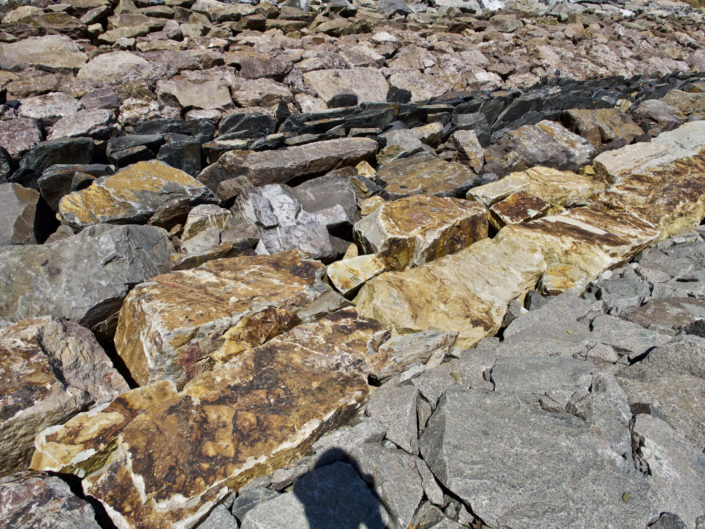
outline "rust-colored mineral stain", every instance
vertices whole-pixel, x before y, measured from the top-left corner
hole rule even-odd
[[[520,191],[493,205],[490,210],[494,216],[500,220],[500,224],[510,224],[532,220],[544,214],[548,211],[550,204],[540,198],[525,191]]]

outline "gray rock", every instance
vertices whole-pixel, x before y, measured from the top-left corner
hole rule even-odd
[[[338,253],[331,243],[331,239],[325,225],[313,222],[285,226],[281,226],[268,230],[262,230],[260,234],[260,240],[255,250],[258,255],[265,255],[277,253],[290,249],[297,249],[307,252],[315,259],[330,259],[336,257]]]
[[[598,299],[602,300],[608,313],[613,314],[621,314],[627,309],[634,307],[639,307],[650,294],[650,285],[640,277],[634,270],[627,268],[621,275],[598,282]]]
[[[232,514],[242,523],[247,513],[258,505],[279,496],[278,492],[263,486],[253,486],[250,484],[247,488],[240,491],[240,495],[234,499],[231,509]]]
[[[23,246],[7,247],[0,250],[0,267],[5,271],[0,278],[0,316],[14,321],[39,315],[50,314],[78,322],[103,336],[111,334],[121,302],[131,287],[169,269],[169,257],[173,249],[165,230],[151,226],[104,226],[89,227],[77,235],[49,244],[38,246]]]
[[[91,138],[78,137],[74,138],[59,139],[41,142],[32,147],[22,158],[20,162],[20,168],[33,171],[37,176],[41,175],[44,170],[52,165],[61,164],[90,164],[92,160],[94,148],[94,143]]]
[[[107,137],[113,129],[110,125],[116,120],[112,111],[105,109],[91,109],[89,110],[83,110],[63,116],[52,126],[48,138],[49,140],[68,137],[81,136],[88,136],[96,138],[103,139]]]
[[[663,513],[657,520],[648,526],[649,529],[687,529],[687,527],[680,517],[672,513]]]
[[[248,512],[242,523],[242,529],[357,529],[361,527],[368,529],[384,529],[391,520],[378,500],[363,481],[354,467],[344,462],[336,462],[329,465],[322,466],[298,480],[292,491],[260,504]]]
[[[17,159],[43,139],[42,131],[37,121],[29,118],[14,118],[0,121],[0,143],[14,159]]]
[[[198,529],[238,529],[239,525],[236,518],[231,514],[225,506],[221,504],[216,506],[202,522],[198,525]]]
[[[58,211],[59,202],[62,197],[77,189],[90,183],[89,178],[93,179],[105,175],[112,174],[114,170],[113,166],[101,164],[57,164],[50,167],[43,171],[42,175],[37,181],[40,193],[53,212]]]
[[[271,481],[271,486],[273,489],[281,491],[293,483],[302,476],[311,471],[314,465],[314,460],[310,457],[305,457],[296,461],[286,468],[277,470],[272,474]]]
[[[473,513],[490,526],[533,528],[558,527],[643,527],[661,512],[655,503],[656,497],[644,478],[638,474],[622,472],[614,465],[612,453],[601,440],[591,434],[589,425],[576,417],[562,414],[551,414],[529,407],[511,394],[474,392],[455,387],[446,392],[420,440],[420,450],[429,466],[441,483],[466,503]]]
[[[373,370],[370,374],[373,380],[381,382],[402,371],[413,364],[419,362],[432,367],[441,363],[446,354],[452,349],[458,334],[431,330],[399,336],[393,337],[381,345],[378,350],[379,355],[392,359],[392,363],[378,371]]]
[[[641,306],[628,311],[624,314],[625,318],[641,326],[660,333],[674,335],[681,333],[686,326],[695,320],[705,318],[705,301],[686,297],[651,299]]]
[[[410,454],[418,454],[418,445],[417,408],[416,404],[418,393],[417,387],[410,385],[396,386],[391,382],[384,385],[372,393],[366,408],[366,415],[379,421],[386,428],[386,438]]]
[[[431,503],[442,507],[445,503],[443,490],[441,489],[431,471],[422,459],[417,458],[415,462],[417,470],[422,480],[422,485],[425,495]]]
[[[637,453],[640,459],[648,465],[649,473],[648,480],[657,493],[659,511],[664,512],[678,513],[688,527],[694,527],[696,518],[705,512],[705,455],[665,422],[655,416],[646,414],[637,414],[632,429],[634,437],[638,440]]]
[[[669,336],[646,329],[636,324],[611,315],[599,315],[592,322],[592,337],[595,342],[602,343],[613,347],[618,353],[626,355],[630,360],[644,353],[653,347],[664,344],[670,340]]]
[[[364,444],[380,443],[385,435],[386,431],[383,425],[377,420],[367,419],[352,427],[343,427],[322,437],[313,444],[313,449],[318,457],[318,465],[323,465],[340,460],[339,454],[349,454],[357,450],[358,447]]]
[[[344,227],[352,226],[359,218],[354,187],[349,181],[341,177],[333,175],[329,175],[312,179],[294,188],[293,191],[298,199],[303,210],[315,215],[317,219],[329,228]]]
[[[642,361],[645,366],[653,367],[655,369],[664,369],[676,373],[680,373],[705,379],[705,341],[702,337],[690,335],[676,337],[666,344],[656,347],[650,351],[646,358]]]
[[[65,116],[75,115],[81,108],[80,102],[67,94],[60,92],[49,93],[20,100],[20,104],[19,112],[21,117],[30,118],[39,121],[46,126],[52,125]]]
[[[676,109],[668,104],[664,101],[656,99],[648,99],[641,102],[632,112],[632,116],[637,123],[650,135],[654,136],[677,127],[683,122],[683,118],[679,116]]]
[[[393,159],[402,158],[414,154],[423,150],[428,150],[428,148],[413,132],[408,129],[393,129],[381,135],[386,141],[386,147],[383,153],[389,153],[386,158],[390,160],[389,155],[393,150],[394,154]]]
[[[88,502],[77,497],[70,489],[68,485],[58,477],[35,473],[24,472],[0,478],[0,529],[77,529],[101,529],[95,518],[95,513]]]
[[[0,185],[0,246],[15,244],[32,244],[37,242],[35,236],[35,221],[39,192],[26,188],[18,184],[5,183]]]

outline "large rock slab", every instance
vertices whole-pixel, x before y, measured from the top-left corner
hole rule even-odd
[[[337,94],[355,94],[360,102],[385,102],[389,86],[382,72],[376,68],[353,68],[351,69],[317,70],[305,73],[302,78],[306,84],[318,93],[318,97],[327,102],[331,100]]]
[[[387,198],[391,200],[422,193],[440,196],[452,196],[461,197],[480,179],[467,167],[455,162],[447,162],[427,153],[421,153],[410,157],[390,162],[381,166],[377,172],[377,179],[384,187],[382,194]]]
[[[576,417],[565,414],[552,414],[530,407],[511,394],[472,392],[456,386],[447,391],[430,419],[420,441],[421,453],[438,479],[472,509],[489,526],[534,528],[557,527],[643,527],[663,510],[645,477],[637,473],[619,470],[615,461],[617,456],[599,438],[591,433],[589,424]]]
[[[165,230],[151,226],[98,226],[84,230],[80,234],[59,241],[38,246],[13,246],[0,250],[0,266],[3,270],[0,280],[0,316],[13,321],[49,314],[68,319],[90,328],[95,332],[111,334],[121,302],[132,286],[168,270],[170,254],[174,251]]]
[[[400,270],[410,267],[415,267],[443,256],[456,252],[488,236],[488,220],[485,208],[475,203],[449,197],[439,197],[432,195],[415,195],[386,203],[372,213],[355,224],[354,230],[356,239],[365,253],[373,253],[384,262],[388,270]]]
[[[73,323],[47,316],[42,318],[29,319],[0,328],[0,462],[0,474],[27,468],[35,435],[45,428],[59,423],[90,406],[107,402],[128,389],[127,384],[114,368],[106,354],[89,331]]]
[[[499,329],[509,302],[532,288],[545,269],[545,261],[541,248],[527,238],[482,239],[466,249],[411,270],[384,273],[365,284],[354,301],[360,313],[391,325],[401,334],[431,329],[458,332],[458,346],[469,347],[486,336],[495,334]]]
[[[200,372],[210,369],[214,361],[209,355],[225,344],[225,351],[217,357],[222,361],[249,347],[256,346],[301,321],[297,313],[304,311],[330,289],[320,281],[325,269],[319,262],[306,259],[296,250],[269,256],[246,256],[210,261],[195,269],[178,271],[156,277],[136,287],[126,299],[121,310],[115,338],[116,349],[135,380],[141,385],[160,380],[171,380],[181,386]]]
[[[144,222],[156,211],[159,206],[174,198],[188,198],[191,203],[215,201],[215,198],[207,187],[183,171],[173,168],[162,162],[153,160],[133,164],[120,170],[114,174],[99,178],[87,188],[64,196],[59,203],[59,214],[65,223],[78,229],[98,223],[115,223],[120,224]]]
[[[570,130],[578,134],[589,141],[597,150],[603,145],[617,140],[621,140],[630,143],[637,137],[642,136],[645,132],[626,114],[616,108],[604,108],[600,109],[571,109],[564,112],[562,118]]]
[[[701,152],[705,144],[701,138],[705,130],[705,121],[695,121],[683,125],[675,130],[663,133],[647,143],[639,143],[602,154],[595,159],[595,166],[599,176],[614,184],[600,198],[611,207],[621,207],[651,223],[659,229],[661,239],[679,233],[698,225],[705,215],[705,155]]]
[[[64,68],[77,69],[86,61],[87,56],[71,38],[61,35],[48,35],[40,37],[31,37],[17,42],[0,44],[0,63],[3,69],[12,69],[26,65],[34,65],[49,68]]]
[[[367,354],[382,328],[378,323],[358,317],[353,309],[331,313],[315,323],[303,324],[259,347],[246,351],[216,371],[210,371],[191,381],[183,391],[160,402],[135,417],[122,430],[112,430],[112,439],[104,449],[105,431],[99,431],[100,449],[83,466],[92,470],[83,480],[83,491],[101,501],[117,526],[131,528],[193,527],[231,488],[238,489],[252,479],[286,465],[309,448],[318,436],[349,418],[367,394]],[[78,441],[90,447],[90,437]]]
[[[0,529],[30,529],[34,528],[57,529],[70,529],[79,527],[83,529],[101,529],[96,520],[96,513],[88,502],[75,495],[67,484],[58,477],[35,473],[18,473],[0,479]]]
[[[39,192],[26,188],[18,184],[5,183],[0,185],[0,246],[12,244],[29,244],[36,243],[34,226]]]

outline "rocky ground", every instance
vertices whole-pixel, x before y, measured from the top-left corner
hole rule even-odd
[[[696,2],[487,0],[226,2],[212,0],[83,0],[1,3],[0,37],[0,528],[340,529],[567,528],[705,529],[705,204],[705,15]]]

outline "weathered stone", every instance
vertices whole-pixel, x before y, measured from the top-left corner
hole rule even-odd
[[[230,83],[231,89],[232,99],[241,106],[246,107],[267,107],[275,105],[280,101],[291,102],[293,98],[291,91],[285,86],[270,79],[265,78],[261,78],[253,80],[241,78],[236,78]]]
[[[676,337],[667,343],[653,348],[642,362],[646,365],[652,366],[656,369],[663,369],[671,371],[675,373],[680,373],[705,379],[705,339],[696,336],[688,335]]]
[[[673,129],[682,123],[683,119],[678,114],[677,110],[664,101],[656,99],[648,99],[640,103],[632,112],[632,116],[647,133],[653,136],[665,131]]]
[[[126,527],[156,528],[174,524],[191,527],[232,489],[237,489],[254,478],[284,466],[311,446],[316,437],[339,424],[354,412],[367,392],[365,359],[369,342],[381,328],[375,322],[358,318],[353,309],[327,315],[316,323],[301,325],[261,346],[244,352],[228,364],[192,380],[184,390],[136,416],[120,431],[113,430],[111,444],[91,456],[93,471],[83,479],[83,490],[103,503],[116,524]],[[149,455],[145,457],[143,446],[150,446]],[[168,501],[169,509],[163,509],[163,501]],[[83,443],[90,445],[90,439],[83,439]]]
[[[55,164],[44,170],[37,182],[42,197],[53,211],[57,211],[60,199],[72,191],[90,184],[91,179],[113,173],[113,167],[109,165],[99,164]]]
[[[198,175],[202,168],[202,156],[201,141],[197,138],[185,137],[187,138],[179,138],[174,136],[170,136],[168,141],[160,147],[157,156],[157,160],[161,161],[173,167],[181,170],[194,177]]]
[[[672,513],[662,513],[658,520],[649,525],[649,529],[687,529],[687,527],[680,517]],[[696,520],[696,528],[699,527],[698,520]],[[702,517],[698,519],[702,521]]]
[[[208,188],[183,171],[172,168],[160,161],[138,162],[122,169],[114,174],[96,179],[90,187],[70,194],[62,198],[59,204],[59,214],[65,223],[77,228],[81,228],[99,223],[123,223],[145,221],[166,201],[180,196],[189,198],[192,203],[215,200]]]
[[[562,116],[563,121],[569,129],[588,140],[597,150],[603,145],[620,139],[630,144],[636,137],[644,135],[644,131],[625,114],[616,108],[604,108],[602,109],[573,109],[565,111]]]
[[[349,228],[358,220],[357,205],[354,187],[348,180],[333,174],[309,180],[294,188],[293,191],[301,205],[302,209],[314,215],[329,228]]]
[[[384,508],[362,479],[354,461],[349,462],[341,461],[319,467],[296,482],[292,491],[260,504],[246,514],[242,524],[242,529],[305,529],[331,527],[357,527],[361,525],[369,529],[384,529],[391,520]]]
[[[451,333],[429,330],[402,336],[395,336],[381,345],[378,350],[381,355],[389,360],[381,371],[373,371],[369,374],[374,381],[382,382],[394,375],[402,372],[411,365],[419,363],[425,364],[430,368],[439,365],[454,345],[457,337],[457,333]]]
[[[661,512],[655,494],[643,477],[620,470],[613,460],[614,456],[599,438],[591,434],[589,425],[576,417],[564,414],[551,414],[528,406],[510,394],[472,392],[457,386],[446,391],[420,439],[420,450],[429,466],[442,484],[460,497],[478,517],[491,526],[532,527],[583,527],[586,522],[596,526],[615,524],[644,526]],[[549,486],[552,494],[544,494]]]
[[[661,345],[669,341],[670,337],[642,327],[636,324],[611,315],[599,315],[591,323],[592,332],[596,341],[611,346],[620,354],[627,354],[630,359],[640,356],[650,348]]]
[[[159,81],[157,84],[157,95],[162,96],[166,94],[173,96],[183,108],[198,108],[209,109],[224,108],[232,105],[232,101],[228,87],[223,83],[216,80],[192,81],[185,78],[176,77],[168,80]]]
[[[549,211],[551,205],[542,199],[525,191],[520,191],[508,197],[497,202],[490,207],[490,220],[497,230],[506,225],[523,222],[535,219],[544,215]]]
[[[13,158],[17,159],[32,147],[38,143],[43,139],[43,135],[38,123],[35,120],[27,118],[16,118],[12,119],[0,121],[0,144]]]
[[[239,491],[239,496],[234,501],[231,510],[234,516],[242,522],[246,514],[258,505],[279,496],[277,492],[265,486],[257,486],[254,484],[263,478],[267,479],[264,475],[262,478],[258,478]]]
[[[98,226],[84,230],[76,236],[41,246],[14,246],[0,250],[0,265],[5,272],[0,278],[0,317],[16,320],[47,314],[69,319],[98,332],[112,334],[109,329],[124,297],[132,286],[168,270],[172,246],[164,229],[147,226]]]
[[[114,368],[103,350],[89,331],[75,324],[47,316],[42,318],[29,319],[0,328],[0,371],[3,375],[0,385],[0,416],[2,420],[0,439],[0,456],[3,462],[0,468],[0,474],[27,468],[31,454],[34,437],[45,428],[60,423],[89,406],[106,403],[129,387]]]
[[[380,167],[377,172],[377,180],[385,186],[382,194],[388,199],[392,200],[422,193],[440,196],[461,196],[480,179],[468,168],[458,163],[444,161],[428,153],[421,153],[410,157],[391,162]]]
[[[238,529],[239,526],[236,519],[228,510],[225,506],[221,504],[215,507],[207,517],[197,526],[201,529]]]
[[[44,170],[53,165],[60,164],[89,164],[92,162],[94,147],[94,141],[90,138],[77,137],[68,139],[58,139],[40,142],[32,147],[22,158],[20,162],[20,169],[25,169],[32,172],[38,178]]]
[[[153,63],[137,55],[124,51],[114,51],[97,56],[81,67],[77,75],[77,79],[85,81],[96,81],[107,84],[118,83],[158,78],[160,73],[159,68]]]
[[[48,137],[49,140],[66,137],[83,136],[89,136],[97,138],[104,139],[109,135],[110,129],[110,124],[114,122],[114,114],[110,110],[104,109],[93,109],[89,110],[82,110],[65,116],[60,119],[51,127],[51,131]]]
[[[644,327],[660,333],[675,335],[681,333],[684,328],[693,321],[700,319],[705,319],[705,300],[684,297],[677,298],[649,299],[647,303],[626,312],[624,317]]]
[[[487,214],[485,209],[477,204],[449,197],[439,197],[431,195],[415,195],[386,203],[354,225],[356,239],[364,252],[373,253],[384,262],[387,270],[399,270],[419,266],[424,263],[458,251],[487,236],[488,232]]]
[[[331,100],[337,94],[355,94],[360,102],[385,102],[389,86],[382,73],[377,68],[353,68],[351,69],[317,70],[308,72],[303,75],[304,81],[307,85],[317,92],[319,97],[325,101]]]
[[[215,361],[222,361],[249,347],[256,346],[297,323],[300,319],[296,314],[317,300],[328,288],[319,281],[324,268],[320,263],[304,259],[298,252],[291,251],[271,256],[248,256],[211,261],[194,270],[186,270],[160,276],[135,288],[126,299],[121,312],[115,339],[116,349],[137,382],[143,384],[164,379],[171,380],[181,386]],[[210,356],[222,345],[223,349],[214,359]]]
[[[452,134],[452,139],[456,148],[468,162],[471,168],[478,174],[483,169],[484,163],[484,156],[482,147],[474,131],[470,130],[457,130]]]
[[[401,272],[387,272],[366,283],[354,301],[361,313],[392,325],[400,334],[431,329],[458,332],[458,346],[465,347],[473,345],[485,336],[492,335],[499,330],[508,303],[531,288],[545,268],[545,261],[539,247],[529,240],[502,237],[498,239],[482,239],[466,249],[417,268]],[[436,310],[440,303],[445,307],[443,311]]]
[[[24,65],[35,65],[50,68],[68,68],[75,69],[81,67],[88,57],[71,38],[63,35],[47,35],[39,37],[31,37],[17,42],[0,44],[0,64],[4,68],[10,69]]]
[[[622,314],[629,311],[630,308],[638,307],[650,296],[651,290],[648,282],[643,279],[632,268],[626,268],[623,272],[618,275],[599,282],[597,289],[597,295],[601,301],[605,304],[606,311],[611,314]]]
[[[386,147],[377,155],[378,163],[384,164],[396,159],[403,158],[424,150],[428,150],[428,147],[408,129],[393,129],[381,135],[386,141]]]
[[[0,479],[0,529],[28,529],[42,527],[49,529],[66,529],[78,527],[85,529],[101,529],[96,520],[96,514],[89,503],[75,495],[66,483],[58,477],[35,473],[18,473]]]
[[[412,385],[397,386],[390,383],[382,386],[372,394],[366,408],[366,415],[380,422],[386,430],[386,438],[410,454],[418,454],[418,442],[417,438],[418,432],[417,422],[416,403],[418,392],[417,388]]]
[[[256,251],[259,255],[271,255],[292,249],[298,249],[308,253],[312,258],[330,260],[339,256],[345,250],[339,251],[333,246],[332,240],[324,223],[315,222],[300,222],[288,225],[279,225],[271,229],[261,231],[260,238]]]
[[[35,220],[37,204],[40,193],[17,184],[3,183],[0,187],[0,246],[12,244],[31,244],[36,243],[35,230]]]

